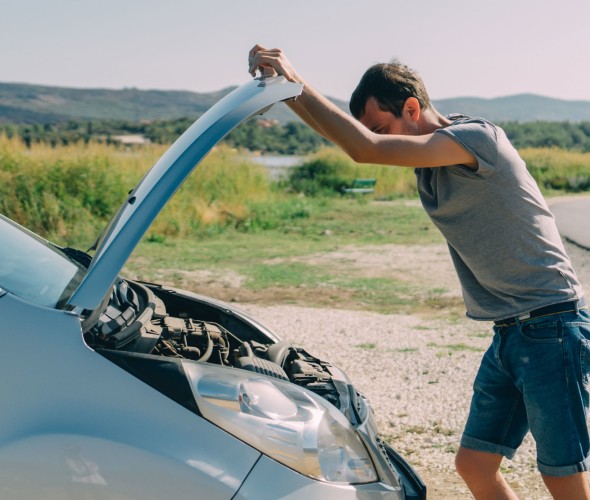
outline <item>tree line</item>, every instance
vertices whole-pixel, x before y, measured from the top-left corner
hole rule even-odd
[[[147,122],[133,122],[117,120],[70,121],[61,123],[31,124],[0,124],[0,132],[10,138],[17,136],[29,147],[35,143],[46,143],[54,146],[94,142],[110,144],[120,144],[119,137],[131,134],[140,135],[150,142],[160,144],[170,144],[191,125],[193,119],[160,120]],[[262,118],[256,118],[248,121],[232,131],[223,141],[232,147],[276,154],[289,154],[302,155],[314,152],[328,144],[326,140],[301,122],[291,122],[284,124]],[[543,148],[550,147],[583,152],[590,152],[590,122],[558,122],[536,121],[523,123],[517,122],[500,123],[512,143],[518,148]]]

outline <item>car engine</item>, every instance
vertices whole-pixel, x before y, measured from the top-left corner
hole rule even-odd
[[[334,366],[311,355],[304,350],[284,341],[276,341],[255,325],[226,308],[203,297],[184,294],[180,291],[163,286],[120,279],[113,287],[109,300],[94,323],[85,327],[84,338],[89,346],[98,350],[129,352],[159,357],[190,359],[199,363],[212,363],[223,366],[247,370],[294,383],[318,394],[342,411],[352,421],[359,419],[363,407],[356,392],[343,372]]]

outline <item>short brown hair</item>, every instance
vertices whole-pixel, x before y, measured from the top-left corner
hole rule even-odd
[[[371,97],[375,98],[383,111],[389,111],[397,117],[401,116],[405,101],[410,97],[414,97],[418,100],[421,109],[431,108],[431,102],[421,77],[413,70],[395,60],[389,63],[381,63],[373,65],[365,72],[351,97],[349,107],[352,114],[356,119],[360,119],[364,113],[367,100]]]

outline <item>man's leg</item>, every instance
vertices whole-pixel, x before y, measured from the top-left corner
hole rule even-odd
[[[521,339],[526,339],[528,364],[521,363],[515,371],[515,380],[522,385],[527,401],[527,411],[531,432],[536,442],[538,466],[545,484],[555,499],[590,499],[590,489],[586,472],[590,465],[590,439],[586,417],[588,410],[588,381],[590,377],[590,318],[587,312],[579,311],[530,320],[523,323]],[[513,350],[522,358],[524,350],[522,346]],[[517,365],[517,359],[512,359],[513,366]]]
[[[543,475],[542,476],[544,482],[554,499],[559,500],[586,500],[590,499],[590,490],[587,473],[582,472],[575,474],[562,477]]]
[[[523,396],[514,383],[501,358],[507,342],[518,333],[512,326],[495,328],[492,344],[484,355],[474,382],[474,391],[464,433],[461,437],[461,444],[455,462],[457,471],[466,483],[473,495],[478,499],[518,499],[506,482],[499,469],[503,457],[512,458],[529,430]]]
[[[513,500],[518,498],[505,480],[499,469],[503,456],[498,454],[484,452],[474,450],[461,446],[456,456],[455,464],[457,471],[466,483],[471,492],[476,499],[508,499]]]

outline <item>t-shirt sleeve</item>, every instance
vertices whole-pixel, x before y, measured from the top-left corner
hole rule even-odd
[[[478,165],[477,169],[473,170],[465,167],[455,166],[461,170],[463,175],[471,173],[478,177],[486,177],[490,175],[494,172],[494,167],[497,163],[498,149],[497,127],[483,119],[460,119],[448,126],[437,130],[436,133],[442,133],[452,138],[476,157]],[[452,169],[455,167],[448,167]]]

